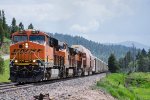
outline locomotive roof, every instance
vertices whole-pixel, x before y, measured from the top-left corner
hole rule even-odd
[[[53,36],[43,31],[32,29],[28,29],[19,31],[13,33],[12,36],[15,35],[25,35],[25,34],[29,35],[33,34],[37,33],[37,35],[43,35],[41,34],[48,36],[49,37],[53,37]],[[32,31],[33,33],[31,33]],[[36,33],[34,33],[34,32],[35,32]]]

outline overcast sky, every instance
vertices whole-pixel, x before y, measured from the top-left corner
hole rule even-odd
[[[10,25],[13,17],[15,17],[17,21],[17,24],[22,21],[26,28],[31,23],[33,23],[34,27],[37,29],[48,32],[55,33],[55,32],[68,34],[75,35],[79,35],[91,40],[93,40],[102,43],[115,43],[125,41],[134,41],[142,43],[150,46],[150,0],[1,0],[0,3],[0,9],[4,9],[6,16],[8,24]]]

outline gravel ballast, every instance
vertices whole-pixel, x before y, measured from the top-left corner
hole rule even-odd
[[[45,94],[49,94],[50,99],[55,100],[114,100],[114,98],[108,94],[100,90],[92,90],[91,86],[94,86],[96,82],[97,81],[106,76],[106,74],[104,73],[102,74],[100,74],[86,77],[69,80],[53,83],[50,84],[36,85],[29,88],[17,89],[12,91],[8,91],[6,92],[0,93],[0,100],[34,100],[34,96],[41,94],[39,93]]]

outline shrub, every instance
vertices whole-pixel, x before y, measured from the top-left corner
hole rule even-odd
[[[0,55],[0,74],[3,74],[4,70],[4,60]]]

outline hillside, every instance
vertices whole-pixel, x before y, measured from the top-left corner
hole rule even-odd
[[[102,79],[102,80],[97,82],[97,87],[111,94],[111,95],[119,100],[150,100],[150,73],[147,73],[138,72],[134,73],[128,74],[119,73],[115,73],[107,75],[108,76]]]
[[[131,41],[124,41],[126,42],[121,42],[117,44],[123,45],[128,47],[132,47],[133,43],[135,47],[140,49],[144,49],[143,48],[148,51],[148,50],[150,47],[150,46],[145,45],[137,42]]]
[[[84,46],[90,50],[93,54],[99,58],[100,58],[105,61],[107,62],[108,58],[111,53],[114,53],[118,60],[121,56],[122,58],[126,53],[126,52],[130,50],[131,48],[119,45],[106,45],[99,43],[89,40],[86,39],[82,37],[78,36],[74,36],[63,34],[56,33],[54,34],[48,33],[54,36],[56,38],[61,41],[65,41],[70,47],[73,44],[79,44]]]

